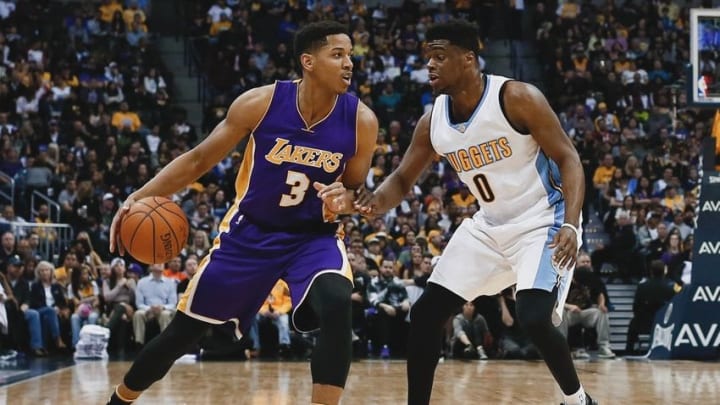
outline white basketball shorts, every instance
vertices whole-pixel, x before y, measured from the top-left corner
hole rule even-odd
[[[558,269],[552,264],[552,255],[555,250],[548,247],[562,224],[564,214],[563,205],[552,208],[529,220],[509,224],[491,225],[486,222],[480,211],[471,219],[465,219],[454,233],[428,281],[442,286],[470,301],[481,295],[494,295],[517,283],[517,290],[539,289],[551,292],[558,288],[556,306],[552,318],[555,325],[559,325],[562,319],[563,310],[574,268]],[[582,239],[578,234],[578,248]]]

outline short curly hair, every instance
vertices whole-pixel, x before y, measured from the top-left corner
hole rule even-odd
[[[327,36],[331,35],[342,34],[349,35],[349,31],[347,26],[336,21],[330,20],[325,20],[317,22],[311,23],[303,27],[297,31],[294,40],[294,56],[299,62],[300,56],[304,53],[312,52],[321,47],[327,44]]]
[[[444,23],[433,25],[426,31],[426,40],[428,43],[435,40],[447,40],[451,44],[475,53],[477,56],[480,52],[480,47],[478,35],[478,29],[477,25],[464,20],[455,19]]]

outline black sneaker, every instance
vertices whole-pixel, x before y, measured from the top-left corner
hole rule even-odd
[[[113,393],[106,405],[130,405],[133,403],[131,402],[123,401],[123,400],[119,398],[116,392],[113,392]]]

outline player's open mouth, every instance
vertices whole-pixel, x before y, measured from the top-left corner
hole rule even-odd
[[[429,79],[429,82],[431,85],[439,79],[437,78],[439,78],[437,74],[432,73],[428,75]]]
[[[342,77],[343,81],[346,82],[347,85],[350,85],[352,77],[352,73],[345,73],[347,74],[343,74]]]

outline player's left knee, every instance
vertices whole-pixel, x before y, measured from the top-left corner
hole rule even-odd
[[[350,296],[343,296],[342,294],[334,293],[328,295],[325,303],[321,307],[318,315],[321,319],[330,320],[334,320],[348,318],[351,316],[351,301]]]
[[[517,310],[517,319],[520,326],[525,332],[532,336],[536,332],[552,328],[552,323],[550,315],[542,314],[527,310]]]
[[[352,287],[347,280],[331,274],[318,277],[313,286],[313,306],[317,316],[323,322],[334,322],[351,318],[351,311],[352,303],[351,299]]]
[[[552,319],[552,313],[555,301],[554,297],[546,291],[536,290],[524,290],[517,293],[516,315],[518,323],[523,330],[530,335],[553,328]]]

